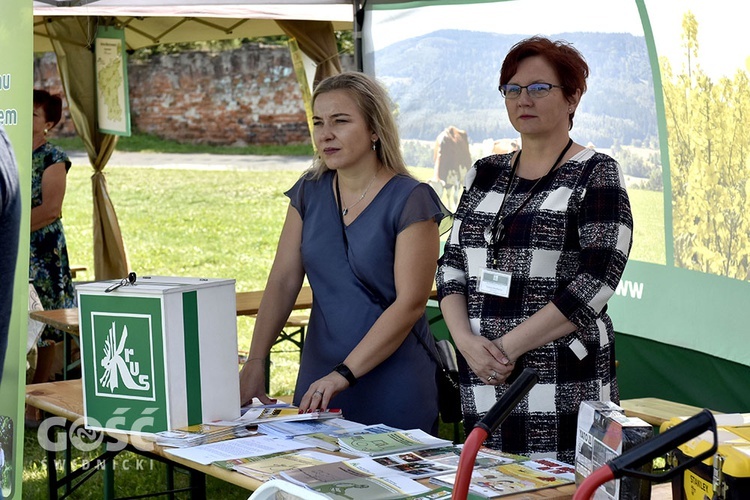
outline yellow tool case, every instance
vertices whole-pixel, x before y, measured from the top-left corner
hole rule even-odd
[[[672,480],[673,499],[692,500],[743,500],[750,499],[750,414],[734,414],[732,415],[716,415],[718,450],[713,456],[687,469]],[[713,435],[705,433],[679,446],[668,457],[669,466],[678,466],[710,449],[713,443]],[[663,423],[660,430],[662,432],[680,423],[683,419],[676,418]]]

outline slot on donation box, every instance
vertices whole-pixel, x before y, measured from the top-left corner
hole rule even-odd
[[[113,287],[119,280],[88,283],[77,287],[79,311],[82,377],[85,427],[89,429],[152,433],[217,420],[231,420],[239,417],[239,382],[237,360],[237,336],[235,280],[226,279],[148,276],[139,278],[131,285]]]

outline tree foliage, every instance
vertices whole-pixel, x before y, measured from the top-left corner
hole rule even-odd
[[[699,49],[697,41],[698,24],[692,13],[687,12],[683,20],[683,46],[685,50],[685,63],[679,71],[674,70],[665,58],[660,61],[665,101],[669,146],[673,204],[674,250],[676,264],[681,267],[744,280],[749,279],[750,249],[750,213],[747,209],[750,192],[749,158],[750,150],[750,84],[746,70],[738,69],[733,78],[721,77],[716,83],[703,72],[698,61]]]
[[[236,49],[241,47],[245,44],[257,44],[285,46],[290,38],[285,35],[275,35],[262,37],[215,40],[173,43],[166,43],[142,48],[132,52],[129,56],[134,59],[147,59],[154,55],[198,51],[217,52]],[[353,54],[354,50],[352,31],[334,31],[339,54]]]

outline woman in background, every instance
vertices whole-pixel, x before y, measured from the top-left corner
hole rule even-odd
[[[76,307],[75,296],[62,221],[62,209],[66,188],[66,175],[71,166],[69,158],[61,148],[47,142],[47,134],[60,121],[62,114],[62,99],[44,90],[35,89],[33,93],[32,181],[31,200],[30,270],[29,276],[45,310]],[[46,382],[53,375],[50,371],[52,364],[52,346],[63,339],[63,333],[48,326],[42,333],[38,343],[39,356],[33,382]]]
[[[582,55],[568,43],[533,37],[515,44],[503,62],[499,84],[511,124],[522,135],[522,150],[480,159],[467,175],[466,190],[457,209],[456,220],[438,270],[437,281],[441,311],[461,356],[460,363],[462,409],[467,433],[506,391],[514,376],[528,366],[537,370],[540,379],[500,428],[486,442],[487,446],[523,456],[556,458],[570,464],[574,461],[577,419],[580,402],[588,400],[620,402],[615,370],[614,329],[605,308],[625,268],[632,241],[632,215],[622,173],[615,159],[574,143],[569,134],[582,94],[586,91],[587,65]]]

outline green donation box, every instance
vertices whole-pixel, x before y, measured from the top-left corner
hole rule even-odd
[[[230,420],[240,417],[235,284],[235,280],[152,276],[139,278],[133,285],[114,287],[119,281],[105,281],[83,284],[77,287],[79,309],[82,376],[85,426],[89,429],[144,433],[152,433],[215,420]]]

